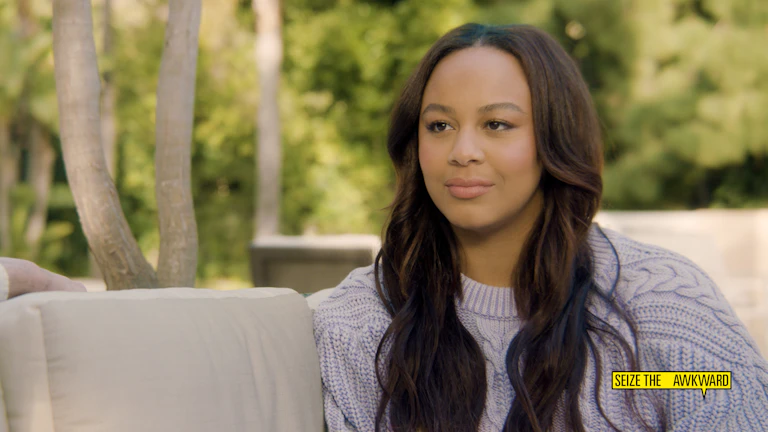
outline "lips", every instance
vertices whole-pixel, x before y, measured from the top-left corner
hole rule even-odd
[[[447,187],[450,194],[456,198],[463,199],[469,199],[476,198],[485,194],[489,191],[494,184],[487,180],[479,178],[452,178],[445,182],[445,186]]]

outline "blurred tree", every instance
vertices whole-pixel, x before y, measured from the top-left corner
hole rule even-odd
[[[11,229],[11,191],[16,185],[20,150],[11,139],[10,128],[10,120],[0,112],[0,254],[5,256],[10,255],[13,249],[13,245]]]
[[[648,209],[765,206],[768,202],[768,170],[766,166],[768,99],[767,3],[753,0],[396,0],[289,0],[281,3],[284,50],[278,96],[282,153],[278,231],[287,234],[316,233],[379,232],[386,213],[380,210],[390,201],[394,179],[386,151],[388,113],[403,82],[430,45],[448,30],[467,21],[536,24],[554,35],[578,62],[590,87],[604,126],[606,146],[605,207],[611,209]],[[255,202],[266,195],[257,192],[255,147],[253,137],[265,132],[254,121],[254,114],[267,107],[257,74],[253,43],[257,29],[254,0],[206,1],[201,19],[192,151],[192,191],[199,230],[198,278],[248,277],[246,249],[254,234]],[[160,246],[153,145],[157,111],[157,73],[163,51],[167,1],[145,0],[139,3],[114,2],[112,55],[100,47],[99,64],[113,85],[115,98],[116,156],[115,182],[130,228],[150,262],[156,260]],[[24,248],[25,225],[34,204],[28,154],[31,132],[24,118],[36,117],[58,152],[55,104],[45,103],[47,48],[50,44],[50,16],[35,6],[40,36],[20,44],[16,0],[0,0],[0,56],[15,60],[0,63],[0,117],[8,126],[7,152],[16,151],[14,185],[6,192],[14,207],[7,219],[16,252]],[[55,162],[48,220],[41,242],[40,259],[58,269],[81,271],[86,249],[60,159]],[[0,182],[0,241],[2,236],[2,187]],[[43,0],[32,0],[35,5],[50,5]]]
[[[115,87],[112,77],[114,70],[113,60],[114,48],[113,9],[112,0],[103,0],[102,5],[101,40],[101,51],[102,65],[100,65],[102,81],[100,109],[101,129],[101,137],[109,174],[114,178],[116,161],[115,152],[117,133],[115,113]]]
[[[0,154],[2,158],[0,178],[0,253],[8,255],[12,254],[31,259],[36,259],[46,224],[49,192],[51,188],[52,170],[56,155],[50,136],[50,129],[55,121],[55,112],[45,105],[51,101],[51,86],[46,83],[52,76],[45,59],[50,52],[50,35],[41,31],[40,19],[32,11],[37,3],[31,0],[19,0],[11,4],[0,4],[0,55],[8,56],[0,74],[5,80],[0,96]],[[16,195],[21,195],[21,203],[17,203]],[[25,187],[24,180],[31,183],[31,187]]]
[[[260,99],[258,115],[257,166],[257,184],[255,226],[256,237],[279,234],[279,226],[282,158],[278,92],[280,81],[280,70],[283,58],[282,23],[279,0],[253,0],[252,6],[256,16],[256,37],[255,50],[259,81]]]
[[[63,0],[54,2],[53,27],[57,90],[64,155],[69,180],[83,227],[94,255],[104,275],[109,289],[119,289],[158,286],[158,277],[142,255],[122,213],[114,185],[108,173],[100,139],[99,108],[100,82],[97,67],[90,2],[86,0]],[[196,261],[196,230],[189,186],[189,152],[197,50],[197,36],[201,3],[170,0],[166,41],[158,85],[157,172],[161,241],[158,275],[163,286],[193,286]]]
[[[51,142],[49,132],[43,128],[41,124],[31,119],[31,127],[28,145],[28,176],[33,189],[34,201],[27,223],[25,235],[25,243],[30,250],[29,257],[37,258],[41,240],[45,229],[48,210],[48,203],[53,177],[53,167],[55,162],[56,154]]]
[[[763,183],[765,158],[768,147],[768,65],[768,3],[750,0],[653,0],[633,3],[626,21],[636,34],[636,54],[628,58],[632,70],[627,79],[629,99],[621,106],[619,121],[610,132],[616,147],[606,171],[606,201],[616,208],[692,208],[716,206],[740,207],[765,205],[768,201],[768,188],[751,186]]]
[[[13,241],[11,227],[12,208],[11,203],[11,193],[18,180],[21,151],[19,145],[11,137],[11,124],[16,106],[19,102],[23,89],[26,72],[30,62],[30,48],[21,44],[19,33],[12,24],[18,16],[9,4],[2,4],[0,11],[0,57],[4,59],[0,64],[0,75],[3,81],[0,91],[0,255],[10,255],[13,250]]]
[[[201,0],[169,0],[169,11],[157,90],[155,170],[155,185],[158,207],[160,242],[157,272],[160,287],[180,286],[195,287],[198,245],[198,238],[191,185],[191,150],[198,48],[198,37],[201,14]]]
[[[45,228],[48,210],[48,202],[50,190],[52,185],[53,167],[56,156],[56,152],[52,145],[50,135],[42,121],[48,120],[45,115],[34,110],[34,103],[36,98],[44,98],[49,101],[50,88],[46,88],[42,93],[32,85],[31,79],[22,96],[21,106],[30,106],[24,110],[29,112],[25,122],[28,126],[27,149],[28,160],[27,169],[27,177],[32,186],[34,201],[27,221],[24,239],[29,250],[29,257],[37,258],[41,239]],[[33,14],[31,0],[18,0],[18,16],[23,42],[28,43],[41,35],[40,28],[36,18]],[[50,74],[43,74],[46,78],[50,78]]]

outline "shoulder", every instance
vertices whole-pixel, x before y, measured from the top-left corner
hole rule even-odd
[[[615,295],[619,301],[628,305],[639,301],[644,298],[667,294],[666,301],[676,296],[692,299],[697,302],[716,308],[723,308],[730,312],[730,308],[712,279],[698,266],[689,259],[677,253],[658,246],[639,242],[609,229],[602,229],[603,236],[594,233],[590,241],[595,257],[596,279],[602,279],[601,288],[610,291],[615,283]]]
[[[768,365],[746,328],[735,314],[715,283],[702,269],[685,257],[663,248],[635,241],[612,231],[604,230],[606,236],[593,247],[597,273],[614,277],[615,285],[614,298],[633,320],[636,332],[641,368],[645,370],[668,371],[728,371],[732,373],[732,388],[726,392],[715,392],[714,397],[703,400],[700,395],[690,391],[673,391],[663,394],[667,424],[670,429],[689,430],[764,430],[768,423]],[[610,263],[620,263],[619,271],[608,269]]]
[[[605,237],[593,250],[596,256],[596,273],[603,273],[603,279],[613,279],[615,286],[614,298],[632,317],[637,327],[638,336],[648,346],[686,348],[705,354],[707,358],[718,358],[725,361],[766,367],[754,341],[713,280],[698,266],[684,256],[660,247],[636,241],[613,231],[604,229]],[[612,249],[613,263],[608,255],[607,249]],[[604,268],[612,263],[617,270]],[[608,241],[612,247],[607,247]]]
[[[373,337],[377,334],[380,336],[387,328],[391,319],[382,302],[377,292],[374,277],[374,265],[354,269],[314,311],[314,329],[317,340],[326,332],[366,333]]]

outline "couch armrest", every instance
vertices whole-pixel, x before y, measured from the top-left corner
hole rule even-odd
[[[202,289],[173,288],[96,293],[41,293],[25,295],[0,304],[0,379],[10,432],[171,431],[319,431],[323,429],[320,371],[312,333],[311,312],[304,298],[292,290],[265,288],[222,292]]]

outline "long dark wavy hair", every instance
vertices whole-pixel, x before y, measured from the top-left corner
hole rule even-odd
[[[598,119],[587,87],[575,63],[553,38],[532,26],[488,26],[468,24],[452,30],[433,45],[405,85],[392,113],[387,149],[396,169],[396,192],[375,267],[377,291],[392,318],[376,353],[377,374],[383,393],[376,415],[377,431],[386,426],[396,431],[476,431],[480,425],[487,389],[484,357],[480,347],[458,318],[454,299],[462,296],[460,248],[451,226],[429,197],[419,165],[417,135],[423,91],[436,65],[450,53],[474,46],[492,47],[513,55],[521,65],[530,88],[537,154],[543,168],[539,186],[543,193],[543,207],[524,245],[510,280],[515,303],[523,325],[508,347],[506,361],[508,376],[516,395],[507,415],[505,431],[542,431],[551,428],[558,405],[563,404],[566,427],[583,432],[579,395],[591,351],[598,369],[596,387],[599,396],[601,361],[595,344],[608,340],[623,351],[630,370],[636,370],[636,340],[626,341],[618,331],[586,309],[589,297],[604,301],[625,319],[634,335],[632,321],[594,282],[592,252],[586,239],[602,198],[602,142]],[[599,412],[614,426],[598,402]]]

